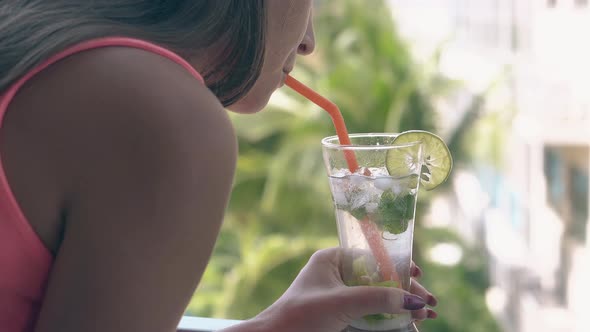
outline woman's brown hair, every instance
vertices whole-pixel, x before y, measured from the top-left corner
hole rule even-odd
[[[123,36],[141,39],[161,45],[187,58],[210,52],[205,68],[199,68],[208,86],[226,107],[241,98],[249,91],[260,74],[264,59],[266,22],[265,0],[46,0],[1,0],[0,5],[0,91],[5,90],[20,77],[49,57],[68,47],[87,40],[109,36]]]

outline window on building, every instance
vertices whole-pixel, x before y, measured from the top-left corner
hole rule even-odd
[[[588,0],[575,0],[575,2],[576,6],[581,7],[587,7],[589,2]]]
[[[557,0],[547,0],[547,6],[551,8],[552,8],[556,7],[557,3]]]
[[[549,204],[561,218],[564,223],[566,236],[572,240],[581,243],[587,242],[586,235],[587,223],[589,215],[589,167],[588,162],[590,149],[588,147],[574,146],[549,146],[545,148],[545,175],[547,183],[547,196]]]
[[[588,202],[589,194],[589,176],[588,169],[583,169],[573,166],[570,170],[570,178],[571,196],[572,224],[570,228],[571,235],[579,241],[583,243],[587,241],[586,237],[587,231],[586,231],[589,212]]]
[[[581,245],[584,246],[588,239],[586,239],[588,218],[589,180],[589,162],[590,148],[586,146],[566,145],[568,146],[545,146],[545,176],[547,183],[547,193],[548,203],[560,217],[564,227],[564,232],[560,242],[560,258],[556,276],[556,287],[554,291],[559,305],[566,305],[568,301],[570,273],[572,266],[572,256],[575,249]]]

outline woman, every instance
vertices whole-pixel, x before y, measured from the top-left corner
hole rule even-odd
[[[236,137],[224,109],[246,114],[260,111],[294,66],[296,55],[310,55],[314,47],[310,0],[92,0],[3,0],[0,5],[0,156],[0,330],[8,332],[89,331],[173,331],[209,260],[229,196],[237,153]],[[372,313],[412,310],[416,319],[433,318],[435,313],[424,308],[426,302],[434,306],[435,298],[415,282],[412,295],[401,290],[343,286],[338,270],[340,250],[330,249],[316,253],[286,293],[263,313],[227,331],[339,331],[353,319]]]

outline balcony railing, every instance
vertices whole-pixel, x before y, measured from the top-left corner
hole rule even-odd
[[[182,318],[182,319],[178,327],[178,332],[210,332],[219,330],[236,324],[241,321],[234,320],[216,319],[210,318],[190,317],[186,316]]]

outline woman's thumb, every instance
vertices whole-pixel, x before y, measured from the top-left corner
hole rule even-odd
[[[418,296],[409,293],[401,289],[395,288],[364,286],[355,286],[339,289],[339,306],[345,315],[353,319],[357,319],[369,314],[388,313],[396,314],[420,309],[426,306],[425,300]]]

